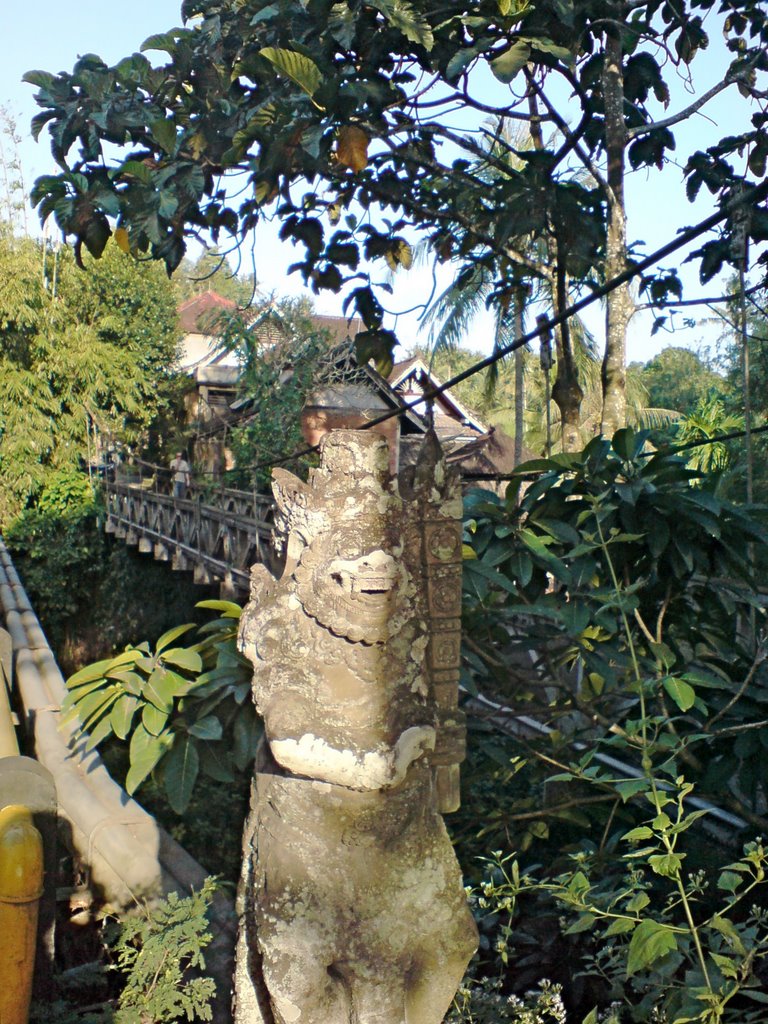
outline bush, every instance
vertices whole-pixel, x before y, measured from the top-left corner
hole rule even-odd
[[[517,722],[518,737],[506,745],[495,732],[480,732],[479,754],[507,784],[497,795],[469,769],[469,796],[459,821],[465,851],[472,843],[470,821],[483,821],[474,847],[530,848],[548,867],[525,869],[512,854],[495,856],[475,896],[484,945],[477,972],[498,976],[507,994],[546,976],[560,983],[573,1021],[743,1022],[764,1019],[765,958],[768,954],[768,913],[760,907],[767,856],[761,839],[747,844],[741,859],[700,837],[705,808],[691,801],[702,791],[763,828],[760,782],[768,703],[762,635],[764,615],[756,596],[753,544],[765,544],[765,531],[754,515],[719,498],[715,479],[690,470],[678,456],[644,452],[646,437],[626,429],[609,442],[594,440],[583,452],[527,464],[503,501],[483,491],[469,496],[467,539],[472,548],[465,579],[465,683],[539,722],[539,730]],[[519,484],[530,473],[535,478],[518,502]]]

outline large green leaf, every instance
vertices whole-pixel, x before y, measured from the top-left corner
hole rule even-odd
[[[650,966],[677,948],[677,940],[672,927],[647,919],[640,922],[632,936],[629,947],[626,972],[627,978]]]
[[[218,740],[222,737],[223,731],[221,722],[216,716],[210,715],[196,721],[188,730],[189,734],[201,740]]]
[[[242,606],[231,601],[211,599],[198,602],[194,605],[198,608],[209,609],[219,612],[223,617],[228,618],[239,619],[242,613]]]
[[[158,655],[165,650],[173,642],[186,632],[194,628],[195,623],[187,623],[172,628],[165,632],[158,640],[155,646],[155,649]]]
[[[136,672],[119,670],[120,671],[110,671],[109,678],[119,681],[126,692],[134,696],[140,696],[142,692],[145,680],[143,676]]]
[[[191,672],[200,672],[203,666],[202,659],[196,651],[183,648],[175,648],[165,651],[162,655],[162,661],[173,665],[178,668]]]
[[[105,739],[112,733],[111,716],[104,715],[90,732],[86,741],[85,750],[90,751],[94,749]]]
[[[114,663],[114,659],[105,659],[86,666],[81,669],[68,678],[66,684],[69,689],[73,689],[83,684],[93,682],[104,678],[105,673]]]
[[[152,673],[147,680],[142,692],[142,696],[159,710],[167,712],[171,709],[173,702],[174,690],[169,686],[167,677],[168,672],[160,665]]]
[[[489,62],[492,73],[500,81],[505,84],[511,83],[518,73],[529,61],[531,54],[531,48],[530,43],[524,40],[517,40],[504,52]]]
[[[144,687],[143,696],[161,710],[168,711],[173,706],[174,700],[186,694],[195,683],[185,678],[172,670],[161,665],[154,670]]]
[[[189,29],[179,28],[175,28],[167,32],[154,34],[147,38],[142,44],[140,48],[142,52],[153,50],[166,51],[172,58],[176,52],[178,40],[179,41],[189,37],[191,33]]]
[[[194,739],[178,736],[164,763],[164,785],[170,803],[175,812],[182,815],[187,808],[199,771],[199,756]]]
[[[548,543],[531,529],[524,528],[519,531],[518,537],[526,547],[545,564],[547,569],[558,579],[564,582],[571,582],[571,574],[564,562],[550,552]]]
[[[265,47],[259,51],[261,55],[272,63],[277,70],[292,80],[312,98],[319,88],[322,82],[321,72],[315,63],[309,57],[291,50],[272,47]]]
[[[79,686],[75,689],[70,689],[61,704],[62,711],[67,710],[84,699],[89,694],[104,689],[108,686],[103,676],[93,681]]]
[[[117,700],[111,711],[110,718],[111,727],[115,735],[121,740],[125,740],[129,735],[134,715],[140,704],[139,700],[135,697],[127,694]]]
[[[245,771],[255,756],[257,743],[261,732],[261,727],[252,708],[243,708],[235,720],[234,729],[234,739],[233,760],[236,767],[241,771]]]
[[[387,19],[393,27],[397,28],[407,39],[423,46],[426,50],[431,50],[434,44],[434,37],[429,23],[417,13],[413,6],[403,0],[370,0],[372,6],[379,10]]]
[[[155,736],[159,736],[162,732],[168,722],[169,712],[164,710],[159,709],[150,703],[146,703],[142,710],[142,723],[149,733]]]
[[[666,677],[663,681],[663,686],[665,690],[671,698],[683,712],[687,711],[694,706],[696,698],[695,691],[691,685],[681,679],[672,677]]]
[[[127,792],[132,795],[154,768],[166,752],[169,740],[167,735],[155,736],[148,732],[141,722],[133,732],[129,748],[130,767],[126,777],[125,786]]]
[[[94,724],[111,706],[119,696],[119,688],[112,685],[105,688],[100,688],[84,697],[70,712],[62,716],[62,723],[65,724],[77,718],[86,730]]]
[[[167,154],[172,155],[176,147],[177,140],[176,125],[172,119],[168,118],[161,118],[152,122],[150,127],[153,138]]]
[[[52,73],[40,70],[33,70],[25,73],[22,77],[23,82],[34,85],[41,89],[49,91],[56,81],[56,76]]]

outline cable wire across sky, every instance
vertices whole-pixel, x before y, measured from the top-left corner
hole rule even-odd
[[[396,417],[400,417],[424,404],[429,403],[446,391],[494,364],[530,342],[550,333],[553,329],[652,267],[669,255],[678,251],[726,219],[745,204],[761,202],[768,198],[768,179],[748,192],[743,192],[712,214],[695,225],[680,232],[678,236],[587,295],[569,306],[561,314],[539,319],[537,326],[439,385],[424,392],[420,397],[370,420],[360,429],[370,429]],[[253,472],[270,469],[296,460],[318,450],[316,445],[299,449],[288,455],[242,467]],[[712,438],[698,444],[715,443],[719,438]]]

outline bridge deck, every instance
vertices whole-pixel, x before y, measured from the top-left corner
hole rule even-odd
[[[268,495],[227,488],[202,488],[192,483],[181,498],[172,496],[170,474],[166,469],[137,461],[131,474],[122,469],[104,483],[107,514],[106,531],[162,561],[168,561],[175,571],[193,571],[195,581],[202,584],[219,583],[223,592],[233,596],[248,594],[251,565],[259,561],[273,568],[277,561],[272,542],[274,503]]]

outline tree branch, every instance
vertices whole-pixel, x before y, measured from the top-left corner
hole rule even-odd
[[[722,82],[715,85],[686,108],[674,115],[656,122],[626,128],[626,136],[628,142],[638,137],[654,131],[669,127],[685,120],[700,109],[713,98],[729,86],[745,78],[756,62],[760,55],[756,55],[740,72],[728,72]]]
[[[696,299],[684,300],[665,300],[655,303],[645,303],[637,305],[637,310],[654,309],[662,309],[694,306],[699,305],[706,305],[710,306],[719,303],[726,303],[734,300],[736,296],[732,294],[730,295],[723,295],[716,297],[705,297]],[[763,285],[759,284],[745,291],[745,296],[749,296],[761,290]]]
[[[570,149],[574,151],[605,194],[608,195],[610,191],[609,186],[590,156],[579,143],[578,138],[571,130],[567,123],[554,108],[541,87],[526,67],[525,74],[530,86],[534,89],[538,97],[546,108],[552,119],[566,140],[569,148],[564,148],[558,156],[562,159]],[[589,119],[585,114],[586,121],[582,121],[577,130],[583,131],[587,126]]]
[[[709,732],[714,724],[728,712],[742,697],[758,669],[768,655],[761,646],[757,651],[753,663],[739,688],[728,703],[706,724],[704,731]],[[730,732],[736,732],[766,724],[767,723],[748,723],[717,731],[713,735],[720,735]]]

